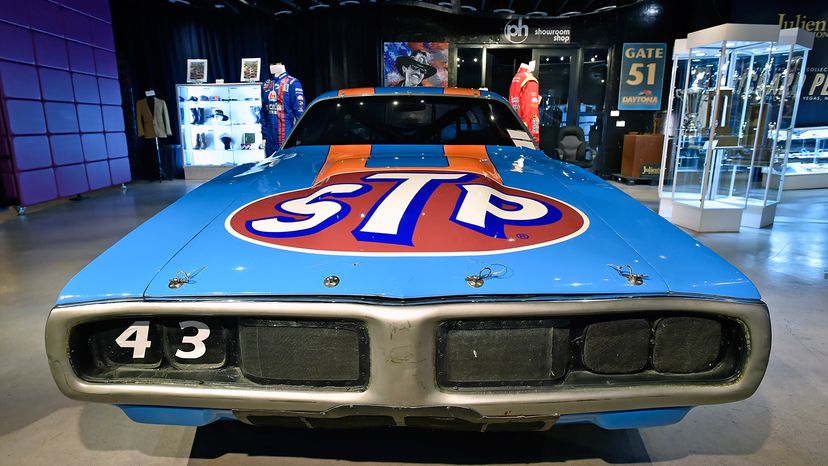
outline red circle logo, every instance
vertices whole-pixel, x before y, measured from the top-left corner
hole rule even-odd
[[[583,233],[589,227],[589,220],[581,211],[562,201],[536,193],[503,186],[487,178],[472,173],[419,171],[377,171],[335,175],[316,186],[269,196],[251,202],[234,211],[224,223],[230,233],[243,240],[270,247],[311,253],[349,255],[425,256],[476,255],[504,253],[539,247],[568,240]]]

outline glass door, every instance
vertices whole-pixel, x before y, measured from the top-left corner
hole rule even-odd
[[[579,50],[575,49],[534,49],[533,58],[536,62],[536,69],[534,75],[538,78],[540,99],[540,145],[542,150],[550,154],[557,145],[558,134],[561,127],[574,124],[577,120],[577,87],[579,70],[577,66]]]

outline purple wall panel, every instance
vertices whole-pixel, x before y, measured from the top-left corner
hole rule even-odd
[[[84,154],[84,158],[87,162],[103,160],[107,159],[107,149],[104,134],[100,133],[93,133],[91,134],[85,134],[81,136]]]
[[[29,26],[28,11],[27,5],[25,1],[15,0],[2,0],[0,3],[0,20],[6,21],[27,27]]]
[[[62,37],[64,32],[63,28],[62,9],[57,4],[44,0],[27,0],[29,7],[29,19],[32,29],[60,36]]]
[[[40,136],[19,136],[12,138],[13,154],[17,170],[20,171],[51,167],[52,163],[48,138],[44,135]]]
[[[75,98],[77,102],[88,103],[100,103],[100,99],[97,80],[94,76],[73,73],[72,76]]]
[[[84,158],[80,135],[76,134],[68,134],[66,135],[54,135],[50,136],[51,147],[52,151],[52,157],[55,165],[66,165],[80,163],[84,162]]]
[[[128,148],[126,138],[124,133],[106,133],[106,143],[108,152],[108,156],[110,159],[114,159],[128,156]]]
[[[68,102],[74,102],[75,100],[71,75],[65,71],[46,68],[39,68],[41,90],[44,100]]]
[[[38,79],[35,66],[8,62],[0,62],[0,86],[5,97],[10,98],[40,99],[40,91],[38,87]]]
[[[99,105],[77,104],[77,111],[80,131],[85,133],[88,132],[103,132],[104,128],[102,118],[101,109]]]
[[[17,172],[17,179],[18,193],[21,205],[30,205],[54,199],[57,197],[57,192],[53,168],[46,169],[36,170],[21,172]]]
[[[8,128],[11,135],[28,134],[41,134],[46,132],[46,121],[44,117],[43,104],[39,101],[15,100],[6,100],[6,111]]]
[[[78,128],[77,115],[75,105],[71,103],[46,102],[43,104],[46,117],[47,126],[50,133],[78,133]]]
[[[0,175],[6,195],[24,206],[131,181],[130,171],[116,55],[108,0],[0,0],[0,112],[6,121],[7,134],[0,128]]]
[[[110,171],[112,179],[112,184],[126,183],[131,181],[131,176],[129,160],[128,158],[121,158],[117,159],[109,160]]]
[[[33,32],[34,45],[37,62],[39,65],[69,70],[69,63],[66,45],[66,41],[62,38],[38,32]]]
[[[58,192],[59,196],[64,197],[72,196],[78,194],[89,191],[89,185],[87,179],[86,167],[84,163],[74,165],[59,167],[55,168],[55,172]]]
[[[90,23],[92,19],[80,13],[67,9],[63,9],[63,17],[64,33],[66,38],[87,44],[92,44],[92,39],[90,31]]]
[[[73,42],[67,42],[67,47],[69,56],[70,68],[72,71],[93,74],[95,73],[95,67],[93,51],[92,47],[87,45]]]
[[[34,64],[34,50],[32,44],[32,40],[31,31],[21,27],[6,23],[0,22],[0,59],[4,59]]]
[[[98,87],[99,87],[101,103],[113,105],[120,105],[122,104],[119,81],[105,78],[98,78]]]
[[[114,35],[110,24],[100,21],[92,20],[90,24],[92,40],[93,45],[112,51],[115,51],[114,39]]]
[[[100,161],[102,162],[87,163],[86,166],[88,180],[90,189],[94,190],[110,186],[112,183],[109,169],[109,165],[107,161]]]
[[[117,62],[116,56],[114,52],[98,49],[94,49],[94,57],[96,65],[96,72],[98,76],[102,76],[116,78],[118,77]]]
[[[110,106],[104,105],[102,108],[104,127],[107,132],[116,132],[125,130],[123,109],[119,106]]]

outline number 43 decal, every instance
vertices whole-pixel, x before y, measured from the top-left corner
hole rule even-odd
[[[133,350],[132,359],[141,359],[145,357],[146,350],[153,345],[149,338],[150,321],[136,321],[114,340],[121,348],[130,348]],[[179,325],[182,330],[189,328],[194,328],[198,330],[194,336],[182,336],[182,344],[192,345],[193,349],[185,351],[181,349],[176,350],[175,357],[182,359],[198,359],[206,353],[206,347],[203,342],[210,336],[210,328],[205,324],[198,321],[182,321]]]

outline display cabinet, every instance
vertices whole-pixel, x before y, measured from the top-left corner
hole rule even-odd
[[[244,84],[217,84],[177,85],[178,107],[178,118],[181,130],[180,134],[184,163],[185,179],[209,179],[237,165],[262,160],[265,155],[261,133],[261,83],[246,83]]]
[[[672,60],[671,80],[667,111],[665,116],[661,160],[661,167],[659,174],[658,192],[659,196],[659,214],[666,218],[670,218],[672,214],[672,205],[673,199],[672,184],[676,167],[672,157],[676,154],[673,149],[679,136],[680,123],[683,110],[685,77],[688,71],[687,66],[689,51],[687,47],[687,39],[678,39],[674,41]]]
[[[738,231],[742,225],[758,227],[772,223],[778,196],[770,192],[771,164],[778,156],[778,129],[790,127],[794,122],[807,48],[796,30],[781,35],[777,25],[727,24],[689,34],[687,41],[688,55],[684,80],[679,127],[671,148],[671,156],[664,159],[673,165],[668,172],[672,179],[670,194],[672,205],[671,219],[674,223],[696,231]]]
[[[777,147],[784,147],[788,158],[786,162],[776,157],[773,168],[772,188],[776,190],[788,190],[805,189],[828,188],[828,127],[815,127],[813,128],[802,128],[780,131]]]

